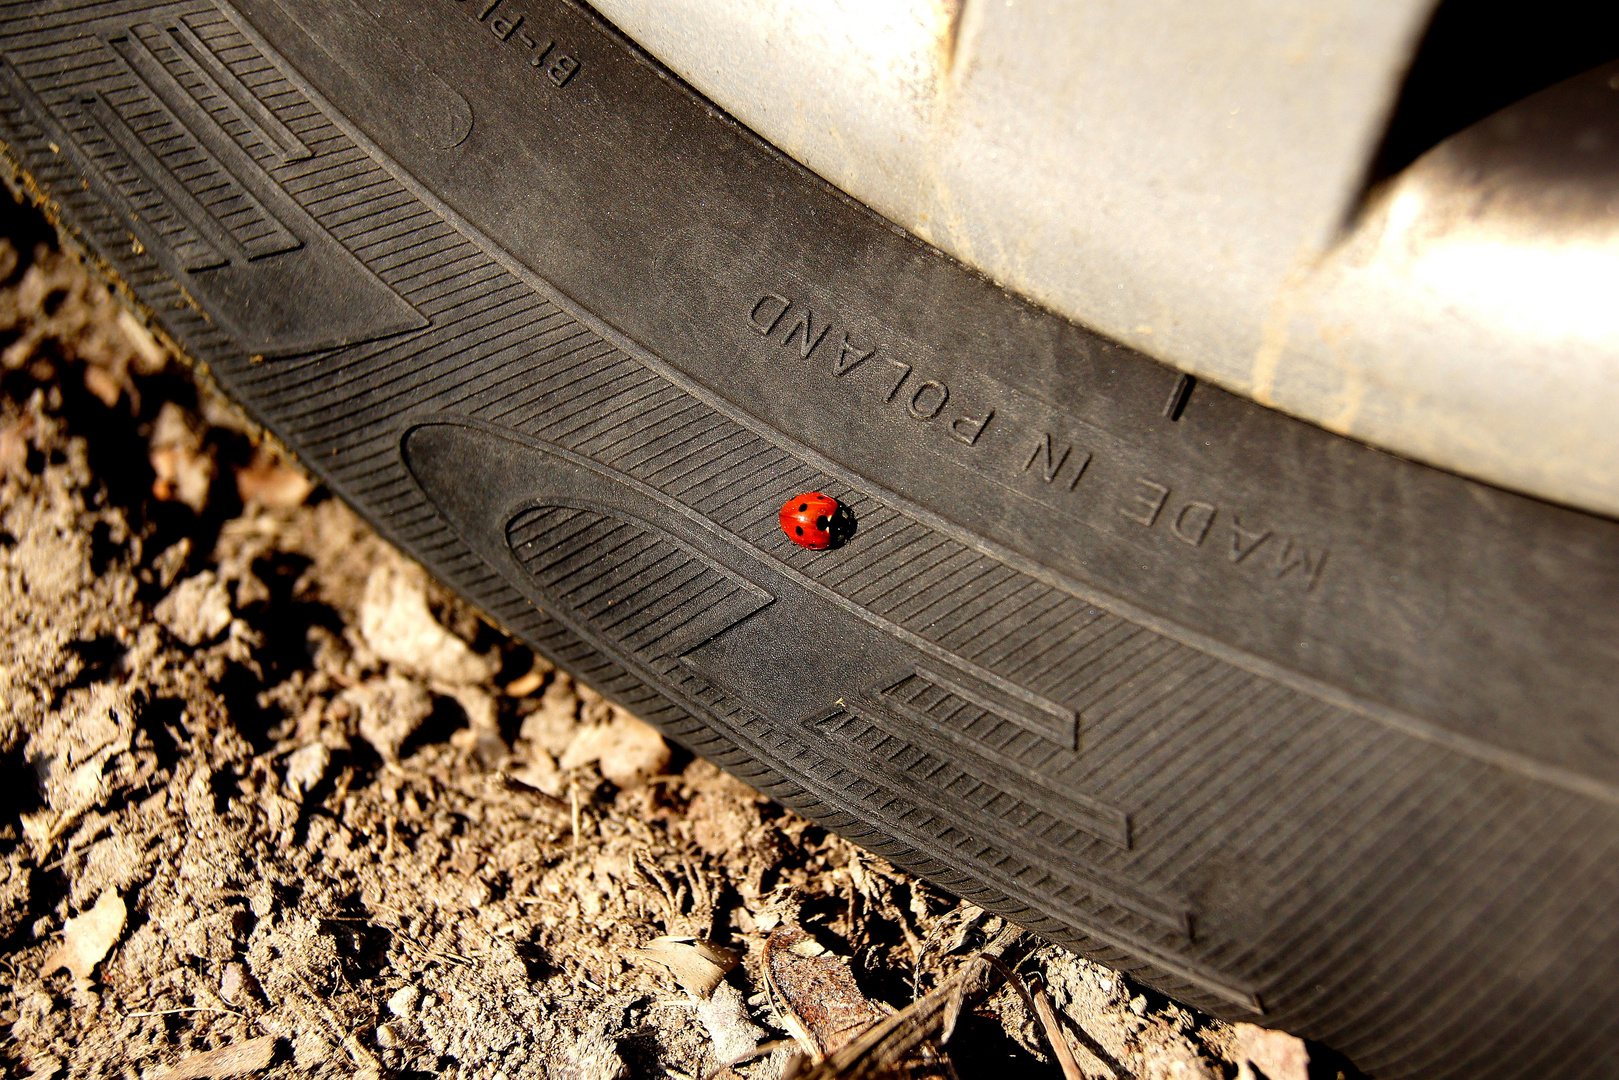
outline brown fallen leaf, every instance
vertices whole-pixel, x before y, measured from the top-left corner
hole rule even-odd
[[[266,1069],[271,1065],[276,1040],[275,1036],[263,1036],[189,1056],[168,1071],[159,1075],[159,1080],[226,1080]]]
[[[987,948],[973,957],[931,993],[877,1023],[814,1066],[792,1073],[796,1080],[873,1080],[891,1074],[895,1067],[932,1040],[941,1045],[947,1043],[961,1014],[992,991],[1026,948],[1026,937],[1018,928],[1007,925]]]
[[[41,972],[44,976],[65,967],[77,980],[87,979],[95,968],[104,958],[122,933],[127,916],[127,906],[114,890],[108,889],[102,893],[96,904],[86,912],[65,922],[63,943],[46,958]]]
[[[889,1015],[861,992],[846,961],[827,952],[799,927],[784,923],[774,931],[765,944],[764,974],[785,1025],[816,1062],[840,1049],[869,1027]]]

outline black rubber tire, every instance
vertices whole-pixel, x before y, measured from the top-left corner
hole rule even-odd
[[[4,9],[0,131],[14,180],[248,410],[391,539],[527,642],[679,740],[795,808],[946,887],[1203,1009],[1321,1039],[1381,1078],[1619,1076],[1619,525],[1395,459],[1201,384],[1008,295],[838,194],[708,106],[586,10],[553,0],[273,0],[54,2]],[[857,529],[842,547],[818,553],[790,544],[775,520],[784,500],[808,489],[830,493],[853,512]]]

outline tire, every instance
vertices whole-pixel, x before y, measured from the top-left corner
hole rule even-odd
[[[1619,1076],[1619,525],[1394,458],[1199,383],[1005,293],[822,184],[690,92],[586,9],[550,0],[275,0],[55,3],[8,7],[0,43],[0,131],[13,179],[248,411],[382,532],[518,637],[678,740],[803,813],[953,891],[1199,1008],[1325,1041],[1377,1077]],[[810,489],[832,494],[856,519],[846,544],[820,553],[792,545],[776,523],[783,500]]]

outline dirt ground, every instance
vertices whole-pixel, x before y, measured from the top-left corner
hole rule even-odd
[[[778,1077],[797,1047],[829,1049],[808,996],[870,1022],[931,989],[995,934],[1000,921],[890,867],[771,802],[675,746],[483,621],[267,445],[55,243],[38,217],[7,206],[0,260],[0,1026],[0,1063],[16,1077],[435,1076],[498,1078]],[[1018,968],[1044,984],[1083,1077],[1333,1077],[1296,1039],[1200,1016],[1101,967],[1041,945]],[[1025,998],[1004,988],[959,1024],[934,1075],[1062,1076]],[[766,1052],[728,1067],[759,1043]]]

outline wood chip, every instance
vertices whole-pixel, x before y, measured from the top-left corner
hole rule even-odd
[[[516,698],[528,697],[543,687],[545,675],[541,670],[535,668],[510,682],[503,688],[503,692],[509,696]]]
[[[276,1040],[275,1036],[265,1036],[189,1056],[160,1076],[158,1080],[226,1080],[267,1069],[272,1061]]]

